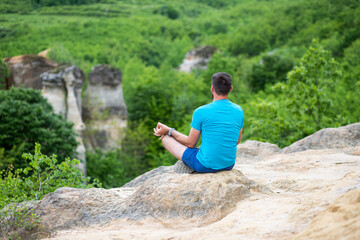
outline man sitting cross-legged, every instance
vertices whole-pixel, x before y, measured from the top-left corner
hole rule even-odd
[[[212,77],[211,91],[213,96],[213,102],[198,108],[194,111],[189,135],[187,136],[159,122],[154,130],[154,135],[159,136],[162,141],[163,146],[176,158],[183,161],[183,163],[196,171],[202,173],[223,171],[232,169],[235,163],[236,155],[236,147],[241,141],[244,118],[242,108],[228,100],[228,95],[233,89],[231,76],[228,73],[215,73]],[[200,149],[195,148],[201,134],[202,140]]]

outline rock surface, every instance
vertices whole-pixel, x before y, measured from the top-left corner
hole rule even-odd
[[[284,148],[283,151],[285,153],[291,153],[298,152],[310,149],[332,149],[334,148],[339,149],[343,149],[355,147],[360,147],[360,123],[353,124],[337,128],[326,128],[319,131],[303,139],[296,142],[288,147]]]
[[[132,195],[125,201],[126,208],[123,213],[131,219],[136,220],[151,216],[151,217],[164,219],[173,218],[187,219],[196,218],[201,218],[201,224],[212,222],[219,220],[225,216],[236,206],[237,202],[249,196],[253,183],[248,179],[238,170],[234,170],[227,172],[221,172],[213,174],[183,174],[169,173],[158,175],[148,180]]]
[[[295,237],[294,240],[307,240],[314,239],[318,240],[339,239],[360,239],[360,189],[356,189],[347,193],[340,197],[317,216],[313,220],[307,229],[303,232]]]
[[[86,143],[89,148],[102,148],[109,149],[118,147],[124,135],[124,131],[127,125],[127,108],[123,97],[122,82],[122,74],[119,69],[115,69],[107,65],[96,65],[88,75],[89,83],[84,95],[83,118],[86,123],[88,128],[86,132]]]
[[[103,189],[86,189],[60,188],[54,192],[47,195],[35,206],[35,212],[42,218],[44,226],[51,231],[72,228],[76,226],[87,226],[95,224],[103,224],[115,219],[127,219],[136,221],[147,218],[160,220],[173,219],[182,219],[182,221],[191,221],[195,219],[198,225],[219,220],[225,216],[235,208],[237,202],[249,196],[251,189],[256,189],[257,185],[248,179],[238,170],[213,174],[179,174],[175,172],[164,172],[150,178],[137,187],[125,187],[107,190]]]
[[[204,46],[193,49],[186,54],[185,58],[179,67],[179,71],[190,73],[192,70],[199,69],[207,69],[207,64],[216,50],[216,48],[212,46]]]
[[[43,208],[45,223],[50,222],[55,230],[64,226],[62,230],[50,239],[208,239],[249,239],[339,239],[358,239],[359,233],[360,147],[356,144],[346,144],[344,148],[333,148],[331,144],[325,145],[320,149],[310,149],[289,153],[279,150],[274,146],[257,142],[248,142],[243,148],[246,153],[240,154],[234,171],[211,174],[177,174],[173,167],[162,167],[147,173],[129,183],[128,187],[108,190],[60,190],[46,196],[40,203]],[[334,134],[345,131],[357,132],[355,128],[360,126],[353,124],[339,129]],[[61,225],[64,221],[62,216],[64,211],[69,223]],[[64,197],[54,197],[60,191]],[[245,155],[249,156],[250,160],[244,160]],[[253,180],[250,182],[244,175]],[[72,217],[77,220],[71,222]]]
[[[271,155],[275,154],[280,152],[281,150],[277,145],[269,143],[265,143],[257,141],[252,140],[248,140],[243,144],[239,144],[237,147],[237,163],[242,162],[246,162],[259,161],[263,160]]]
[[[58,64],[53,62],[46,58],[42,56],[34,55],[19,55],[21,56],[9,57],[2,60],[6,64],[10,71],[9,77],[7,79],[7,87],[10,88],[11,86],[20,87],[24,87],[28,88],[30,87],[36,89],[42,89],[42,82],[40,76],[43,73],[58,66]]]
[[[43,96],[48,99],[49,103],[53,106],[55,113],[61,114],[69,121],[74,123],[74,127],[77,134],[77,140],[79,144],[76,149],[77,153],[77,158],[82,161],[79,165],[80,169],[86,174],[86,168],[85,149],[82,138],[85,129],[85,125],[82,120],[81,113],[82,106],[81,95],[82,87],[85,77],[85,76],[82,70],[75,66],[70,66],[64,65],[45,72],[40,75],[43,87],[42,92]]]

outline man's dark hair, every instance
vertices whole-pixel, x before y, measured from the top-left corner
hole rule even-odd
[[[219,73],[215,73],[212,77],[212,85],[214,86],[215,92],[219,95],[228,95],[231,89],[232,85],[232,79],[230,75],[224,72],[217,72]]]

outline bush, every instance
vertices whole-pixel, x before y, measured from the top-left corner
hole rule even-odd
[[[281,55],[273,54],[267,54],[262,57],[260,62],[253,65],[252,68],[252,72],[249,77],[249,84],[252,90],[256,92],[260,90],[264,90],[266,84],[274,84],[277,82],[286,82],[286,74],[293,68],[293,63],[292,59],[283,57]]]
[[[23,168],[28,166],[26,160],[21,158],[21,152],[32,152],[34,142],[39,142],[43,147],[44,153],[49,155],[55,153],[59,156],[59,160],[63,161],[67,156],[71,157],[75,156],[77,144],[72,123],[68,122],[61,116],[52,112],[52,107],[42,95],[39,91],[31,89],[12,88],[9,90],[4,90],[0,91],[0,148],[2,152],[0,162],[13,162],[14,168]],[[9,166],[5,165],[1,169],[5,169]]]
[[[97,179],[93,179],[91,184],[87,183],[92,179],[84,177],[80,170],[75,167],[79,164],[79,160],[67,158],[62,162],[58,163],[56,154],[49,157],[41,153],[41,144],[35,143],[35,155],[28,153],[23,154],[23,158],[29,160],[29,167],[16,169],[9,168],[7,171],[1,170],[0,175],[0,235],[10,237],[13,231],[23,227],[30,228],[40,222],[40,218],[33,213],[30,204],[24,203],[24,201],[39,200],[45,195],[56,190],[57,188],[64,187],[86,188],[93,187],[102,187]]]
[[[170,6],[165,5],[160,8],[154,11],[155,14],[159,14],[167,17],[170,19],[174,19],[173,20],[178,18],[179,16],[179,12],[171,6]]]

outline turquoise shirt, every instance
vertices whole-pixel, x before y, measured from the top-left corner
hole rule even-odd
[[[240,132],[244,124],[244,116],[242,108],[227,99],[213,101],[212,103],[199,107],[194,112],[191,127],[201,132],[201,137],[202,141],[200,149],[196,157],[203,166],[213,169],[220,169],[228,167],[235,163],[236,155],[236,147]]]

